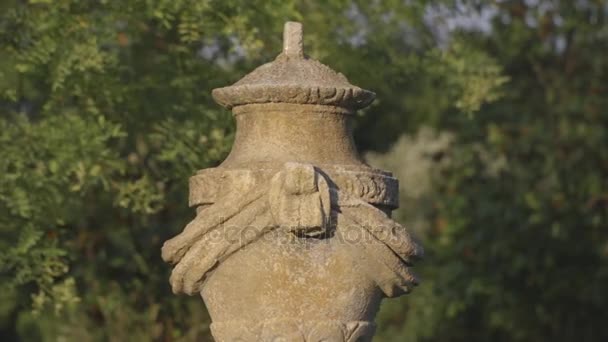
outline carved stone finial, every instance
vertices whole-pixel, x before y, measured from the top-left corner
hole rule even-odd
[[[255,104],[279,103],[321,105],[339,107],[348,112],[366,107],[376,98],[374,93],[351,84],[344,75],[311,58],[304,58],[302,38],[302,24],[297,22],[287,22],[284,27],[283,38],[284,45],[282,53],[272,62],[262,65],[231,86],[214,89],[212,93],[214,99],[221,105],[230,109]]]
[[[287,55],[287,56],[301,58],[304,56],[303,49],[303,33],[302,24],[298,22],[286,22],[284,26],[283,39],[283,53]]]
[[[350,84],[345,76],[310,58],[304,58],[302,47],[302,24],[288,21],[285,25],[283,52],[272,62],[259,67],[232,86],[214,89],[213,96],[217,102],[233,111],[237,126],[235,141],[230,154],[220,166],[199,171],[190,180],[190,206],[196,207],[197,215],[180,234],[164,243],[162,259],[174,265],[170,280],[174,293],[201,294],[212,319],[211,331],[218,342],[249,341],[297,341],[370,342],[374,332],[373,320],[383,298],[399,296],[412,290],[418,281],[411,270],[414,261],[422,255],[422,250],[407,228],[390,219],[390,212],[398,206],[398,182],[391,173],[369,167],[359,156],[352,138],[353,112],[370,104],[376,94]]]

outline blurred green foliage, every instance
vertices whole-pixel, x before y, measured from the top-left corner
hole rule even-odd
[[[403,208],[396,216],[414,228],[427,248],[428,257],[419,269],[424,281],[412,296],[386,302],[379,316],[378,341],[608,341],[605,309],[608,302],[608,60],[608,3],[602,0],[550,1],[379,1],[97,0],[0,0],[0,339],[4,341],[209,341],[208,318],[200,299],[171,295],[168,284],[169,267],[160,261],[160,244],[180,230],[194,214],[187,206],[187,178],[198,169],[217,165],[229,151],[234,131],[231,115],[212,102],[210,90],[232,83],[254,67],[273,58],[280,51],[281,29],[285,20],[300,20],[305,24],[307,53],[347,75],[353,83],[377,92],[378,100],[357,119],[356,140],[375,165],[385,165],[402,177]],[[480,28],[469,25],[471,21],[488,24]]]

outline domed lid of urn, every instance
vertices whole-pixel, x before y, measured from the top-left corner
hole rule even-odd
[[[361,109],[369,105],[376,98],[374,93],[350,84],[346,77],[323,64],[304,55],[302,43],[302,24],[295,22],[287,22],[285,25],[283,41],[284,45],[282,53],[278,55],[274,61],[261,66],[231,86],[214,89],[212,93],[214,99],[221,105],[229,109],[238,106],[250,104],[273,103],[282,103],[324,105],[341,107],[351,110]]]

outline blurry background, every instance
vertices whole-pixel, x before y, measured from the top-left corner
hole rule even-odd
[[[306,53],[348,76],[352,83],[377,92],[378,101],[357,116],[356,141],[370,163],[394,171],[401,181],[402,207],[395,215],[422,239],[428,255],[417,269],[424,282],[411,296],[385,302],[378,317],[378,341],[608,341],[608,62],[608,0],[444,1],[398,0],[269,0],[0,0],[0,341],[209,341],[209,319],[200,298],[172,295],[168,283],[170,268],[159,259],[162,241],[180,231],[195,213],[187,207],[187,180],[196,170],[217,165],[229,151],[235,129],[231,114],[212,102],[210,89],[230,84],[280,52],[282,26],[286,19],[304,22]]]

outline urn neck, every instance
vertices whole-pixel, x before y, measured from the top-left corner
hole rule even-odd
[[[233,168],[246,168],[258,165],[280,166],[286,162],[297,162],[318,165],[336,164],[366,167],[357,152],[352,135],[353,128],[352,113],[345,109],[331,106],[276,103],[256,104],[240,106],[233,109],[236,118],[237,130],[235,141],[231,153],[220,167]]]

